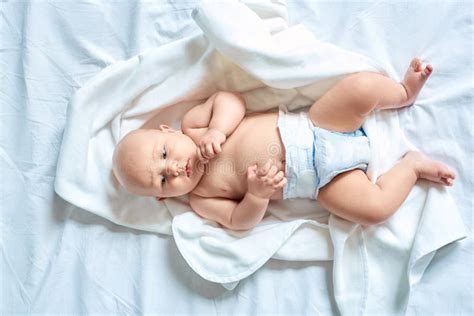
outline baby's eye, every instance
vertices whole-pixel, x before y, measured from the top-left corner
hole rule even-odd
[[[167,148],[163,147],[162,155],[163,159],[166,159],[167,156],[166,149]]]
[[[161,183],[161,185],[164,185],[166,183],[166,179],[165,176],[162,176]]]

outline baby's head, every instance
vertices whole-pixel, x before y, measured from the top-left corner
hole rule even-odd
[[[202,176],[204,169],[197,155],[197,147],[190,137],[165,125],[160,125],[159,129],[138,129],[127,134],[116,146],[113,157],[113,172],[120,183],[128,191],[133,194],[163,198],[179,196],[190,192],[195,188]]]

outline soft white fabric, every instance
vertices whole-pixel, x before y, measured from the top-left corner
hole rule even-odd
[[[232,292],[224,293],[222,288],[199,277],[183,260],[171,238],[117,226],[100,217],[67,203],[55,194],[53,188],[57,158],[66,122],[66,110],[71,94],[108,65],[198,32],[190,13],[199,1],[162,1],[155,2],[33,2],[13,1],[1,3],[0,35],[0,61],[3,69],[0,99],[0,184],[0,230],[0,273],[1,277],[0,313],[185,313],[222,314],[230,313],[337,314],[332,277],[332,262],[305,262],[271,260],[243,281]],[[401,128],[417,147],[452,166],[458,175],[456,185],[450,189],[468,227],[472,227],[472,54],[470,44],[472,37],[472,5],[465,2],[439,2],[434,6],[424,1],[356,3],[302,1],[289,1],[290,21],[304,23],[318,38],[364,54],[382,63],[392,77],[400,78],[410,57],[418,55],[435,64],[435,73],[422,91],[415,106],[397,112]],[[387,303],[403,305],[407,295],[406,314],[446,313],[472,314],[472,237],[421,257],[417,270],[410,293],[401,287],[399,296],[390,295],[377,283],[367,283],[367,312],[388,313]],[[374,279],[393,261],[400,260],[398,254],[406,254],[409,242],[400,247],[398,237],[406,232],[403,226],[386,225],[365,231],[364,237],[374,239],[366,273]],[[307,227],[298,229],[286,244],[290,253],[306,254],[299,246],[311,244],[303,232]],[[444,222],[424,227],[426,231],[415,239],[431,238],[443,226]],[[317,218],[307,201],[302,201],[301,218]],[[403,221],[419,213],[403,208],[393,217]],[[291,205],[284,204],[273,205],[280,210],[277,217],[285,219],[293,214],[286,211]],[[426,195],[423,186],[410,194],[410,200]],[[188,209],[183,201],[173,201],[172,209]],[[327,221],[327,213],[319,212],[319,221]],[[425,250],[409,255],[414,261]],[[448,218],[452,209],[446,208],[443,213]],[[374,252],[373,247],[386,248],[381,252]],[[407,275],[401,265],[396,272]],[[265,14],[265,6],[258,12]]]
[[[109,67],[76,93],[72,100],[58,166],[55,190],[68,201],[122,225],[167,234],[173,216],[172,231],[180,252],[192,268],[205,279],[232,287],[240,280],[251,274],[274,255],[285,260],[332,260],[332,248],[328,244],[330,234],[334,248],[334,281],[336,301],[342,313],[365,312],[371,309],[367,282],[382,284],[388,297],[397,297],[410,291],[411,279],[420,279],[427,262],[417,260],[446,244],[464,237],[465,232],[457,210],[445,189],[430,185],[418,198],[407,200],[403,207],[411,211],[411,217],[402,220],[392,219],[383,225],[366,229],[331,215],[328,226],[319,224],[312,219],[298,220],[295,213],[293,219],[279,220],[274,215],[266,218],[252,231],[235,233],[225,230],[185,209],[184,205],[174,208],[172,204],[158,206],[152,198],[132,197],[119,188],[111,173],[111,157],[115,144],[129,131],[139,127],[154,116],[159,117],[161,108],[174,104],[191,104],[219,88],[242,92],[250,110],[265,110],[283,103],[293,109],[309,105],[343,74],[364,70],[377,71],[375,64],[369,59],[316,40],[303,26],[287,27],[282,2],[267,3],[266,17],[272,17],[269,23],[243,4],[230,2],[209,4],[193,12],[193,17],[203,32],[169,44]],[[364,126],[371,141],[372,157],[368,174],[373,181],[396,162],[411,147],[401,132],[396,111],[375,113]],[[403,228],[403,234],[395,236],[399,245],[403,245],[402,260],[385,262],[379,258],[391,253],[391,249],[377,247],[387,225]],[[285,243],[305,223],[305,233],[315,237],[303,249],[307,254],[299,258],[299,253],[285,249]],[[423,234],[428,227],[445,222],[445,229],[427,238]],[[373,276],[365,274],[373,259],[383,272]],[[406,306],[406,293],[403,304],[387,302],[387,308],[395,313]],[[285,212],[300,208],[296,199]],[[449,220],[442,213],[446,207],[452,210]],[[175,121],[182,115],[183,110],[176,110]],[[408,279],[399,284],[403,273],[408,274]],[[320,250],[307,255],[315,246],[321,246]],[[402,267],[408,263],[410,267],[404,271]],[[281,89],[276,96],[274,88]],[[372,238],[364,238],[370,232]]]

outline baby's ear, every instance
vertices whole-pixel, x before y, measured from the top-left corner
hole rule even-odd
[[[169,125],[162,124],[160,125],[159,126],[159,130],[163,132],[171,132],[171,133],[175,132],[182,133],[180,130],[176,130],[171,127],[167,126]]]
[[[155,197],[155,199],[159,202],[164,200],[167,198],[161,197]]]
[[[170,132],[175,131],[172,128],[167,125],[163,124],[160,124],[159,126],[159,130],[163,132]]]

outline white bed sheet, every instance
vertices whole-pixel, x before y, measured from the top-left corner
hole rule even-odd
[[[107,65],[192,33],[197,29],[190,15],[200,1],[164,1],[137,3],[133,1],[101,2],[5,2],[1,2],[0,37],[1,92],[0,97],[0,222],[1,272],[0,312],[63,313],[110,313],[115,312],[138,313],[284,313],[334,314],[338,312],[333,298],[331,262],[302,263],[271,260],[260,270],[242,282],[232,292],[200,278],[187,266],[171,238],[120,227],[65,202],[54,193],[54,179],[58,152],[64,128],[68,101],[73,92]],[[445,313],[472,314],[474,261],[472,238],[472,198],[473,194],[472,165],[472,111],[473,73],[472,52],[473,4],[469,2],[320,2],[308,1],[289,1],[290,24],[303,22],[319,38],[368,56],[400,74],[412,56],[421,56],[434,64],[435,72],[423,91],[416,106],[402,111],[402,125],[409,139],[420,149],[452,166],[459,176],[452,190],[468,230],[469,238],[440,249],[410,296],[407,313]],[[435,92],[448,86],[452,90],[448,98],[438,99]]]

